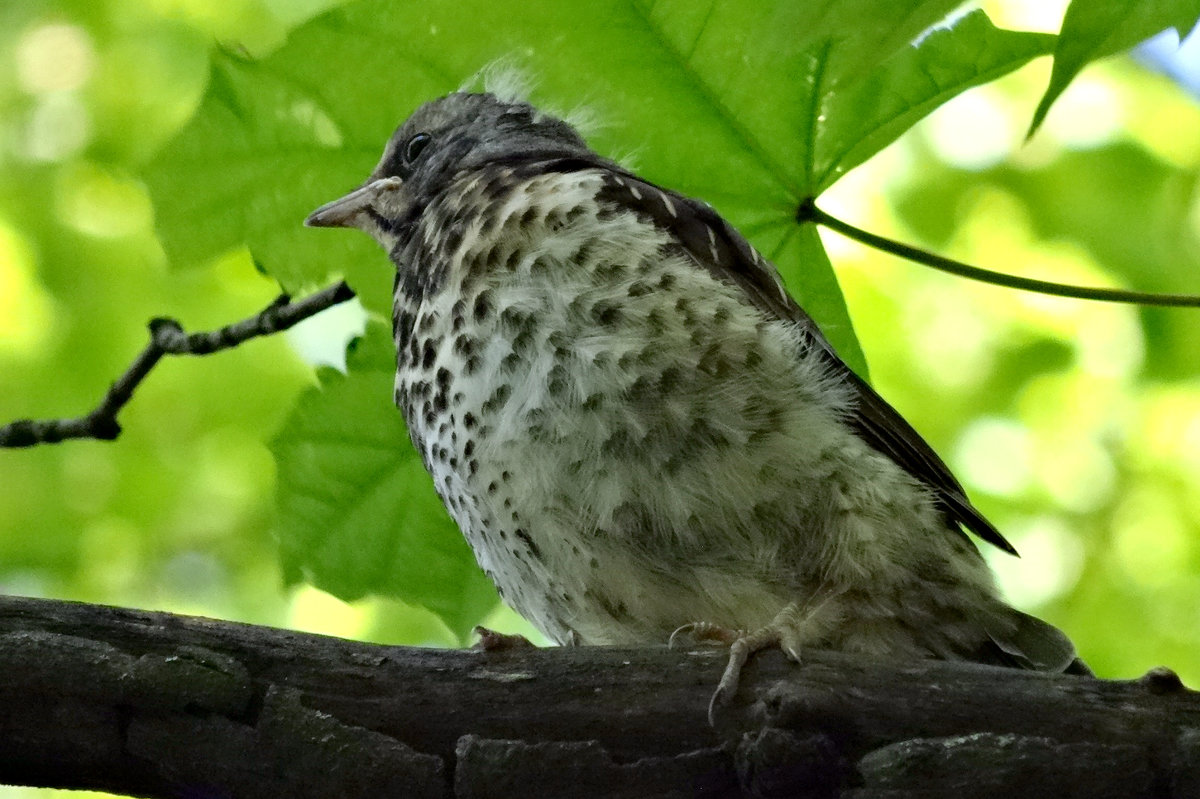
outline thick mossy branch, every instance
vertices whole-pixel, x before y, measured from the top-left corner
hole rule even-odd
[[[705,719],[707,702],[724,664],[724,651],[597,648],[452,651],[381,646],[249,625],[73,603],[10,597],[0,601],[0,783],[98,789],[143,796],[630,796],[734,796],[921,797],[1001,796],[1180,797],[1200,796],[1200,697],[1163,669],[1135,681],[1106,681],[937,662],[896,665],[811,650],[798,667],[772,651],[751,660],[740,694],[711,728]]]

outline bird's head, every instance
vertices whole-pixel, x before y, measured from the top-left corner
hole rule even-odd
[[[565,156],[590,152],[574,127],[523,102],[507,102],[489,93],[457,92],[422,105],[391,135],[379,164],[360,188],[315,210],[305,221],[305,225],[323,227],[356,227],[368,233],[389,251],[395,246],[402,226],[416,215],[459,172],[506,159]]]

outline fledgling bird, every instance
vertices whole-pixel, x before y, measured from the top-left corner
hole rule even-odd
[[[714,700],[731,695],[747,654],[776,644],[795,659],[808,646],[894,659],[937,658],[1086,673],[1067,638],[1055,628],[1008,606],[998,597],[986,564],[962,528],[1011,553],[1011,545],[976,511],[947,467],[905,420],[841,361],[814,322],[787,293],[775,268],[708,205],[652,184],[591,150],[572,126],[526,103],[460,91],[421,106],[391,137],[381,161],[362,187],[312,213],[307,225],[359,227],[381,243],[396,267],[394,317],[397,369],[395,399],[440,496],[505,601],[560,645],[665,643],[678,629],[731,644],[731,658]]]

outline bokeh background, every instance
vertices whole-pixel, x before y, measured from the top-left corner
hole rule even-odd
[[[1141,308],[1054,298],[966,282],[824,234],[877,388],[945,455],[981,508],[1023,552],[1020,560],[989,554],[1013,603],[1068,630],[1088,662],[1104,677],[1130,677],[1164,663],[1200,686],[1200,311]],[[240,250],[186,271],[168,263],[154,234],[155,207],[137,174],[194,112],[208,80],[207,53],[214,42],[253,55],[269,53],[298,24],[336,0],[75,0],[8,0],[0,5],[0,419],[78,415],[88,409],[143,346],[147,319],[170,315],[199,331],[253,314],[279,291]],[[121,416],[125,434],[115,443],[83,441],[0,453],[0,591],[200,614],[388,642],[451,646],[463,643],[429,612],[379,597],[346,604],[310,586],[284,587],[272,530],[274,465],[265,443],[286,417],[297,393],[314,382],[311,354],[332,327],[354,327],[353,313],[340,309],[341,320],[252,343],[211,357],[164,360]],[[1169,37],[1088,69],[1061,98],[1032,142],[1022,139],[1051,68],[1047,58],[952,101],[823,196],[823,208],[862,227],[990,268],[1064,282],[1200,294],[1200,109],[1195,98],[1200,46],[1178,52]],[[984,2],[997,25],[1056,32],[1066,2]],[[523,621],[499,607],[488,624],[533,635]],[[49,796],[55,792],[0,787],[0,797]]]

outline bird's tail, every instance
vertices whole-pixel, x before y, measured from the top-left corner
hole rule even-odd
[[[990,644],[996,648],[991,653],[999,664],[1024,669],[1091,676],[1092,672],[1078,656],[1070,639],[1059,629],[1030,615],[1008,607],[1002,616],[998,616],[987,628]]]

